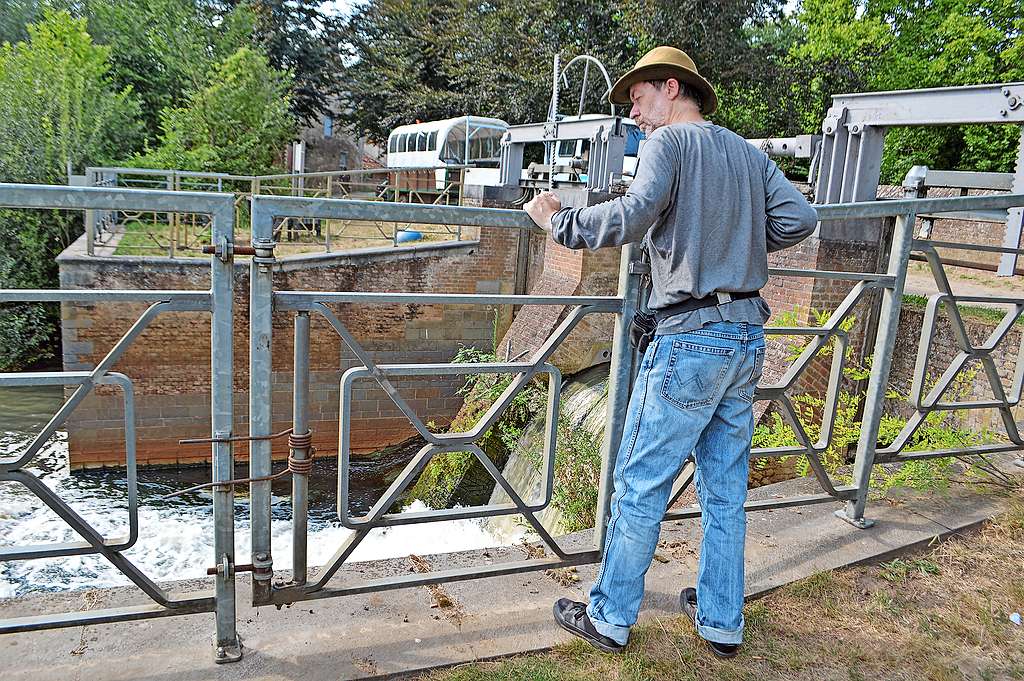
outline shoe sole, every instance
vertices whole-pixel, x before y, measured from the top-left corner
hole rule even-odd
[[[612,654],[619,654],[623,652],[625,646],[617,647],[611,647],[589,636],[588,634],[570,626],[561,619],[556,612],[554,616],[555,621],[562,629],[585,641],[600,651]]]

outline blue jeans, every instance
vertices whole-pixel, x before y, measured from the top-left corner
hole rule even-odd
[[[743,628],[745,510],[749,456],[753,431],[752,405],[754,389],[762,371],[765,348],[763,328],[745,323],[716,322],[695,331],[656,337],[646,351],[629,403],[614,473],[614,491],[602,565],[590,594],[588,614],[598,632],[624,645],[637,618],[644,591],[644,578],[652,560],[672,487],[686,459],[693,453],[698,467],[695,479],[703,530],[697,581],[698,604],[697,631],[706,640],[734,644],[741,643]]]

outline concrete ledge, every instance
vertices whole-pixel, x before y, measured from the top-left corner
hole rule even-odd
[[[548,648],[569,637],[551,622],[551,602],[562,595],[584,601],[597,566],[578,568],[579,582],[565,587],[541,572],[441,585],[454,607],[437,608],[430,590],[423,587],[295,604],[280,611],[247,607],[248,580],[238,580],[238,628],[245,644],[245,658],[237,664],[215,666],[212,662],[213,619],[210,614],[0,636],[5,680],[75,678],[187,681],[195,679],[301,679],[308,681],[402,676],[434,667]],[[1002,510],[1000,497],[955,490],[946,495],[894,494],[868,505],[868,516],[877,522],[871,530],[858,530],[831,515],[840,504],[823,504],[755,513],[747,517],[747,590],[751,598],[821,570],[881,560],[953,534],[969,531]],[[678,591],[695,580],[701,527],[695,519],[663,524],[662,542],[648,576],[642,618],[675,615]],[[133,588],[40,595],[0,602],[0,617],[146,602]],[[426,557],[435,569],[524,559],[522,547],[505,548]],[[409,558],[352,564],[334,578],[340,585],[414,570]],[[751,500],[816,492],[814,480],[800,479],[752,490]],[[562,538],[569,549],[590,547],[589,531]],[[207,579],[173,584],[175,592],[210,588]]]

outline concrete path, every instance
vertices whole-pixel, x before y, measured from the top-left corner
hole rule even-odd
[[[280,610],[246,607],[249,582],[240,579],[238,625],[245,647],[245,659],[235,664],[213,665],[211,642],[214,621],[210,614],[0,636],[0,677],[5,681],[73,681],[112,680],[186,681],[216,679],[331,681],[405,675],[433,667],[547,648],[568,638],[551,620],[551,603],[562,595],[584,600],[597,566],[579,568],[579,582],[565,587],[541,572],[449,584],[442,587],[455,607],[433,608],[434,598],[425,587],[304,603]],[[821,570],[881,559],[926,545],[935,538],[972,529],[1001,509],[999,498],[956,489],[945,495],[899,495],[869,503],[868,516],[877,522],[870,530],[858,530],[833,516],[837,503],[754,513],[749,516],[747,544],[748,593],[756,595]],[[675,614],[679,589],[694,582],[701,527],[694,520],[665,523],[660,548],[648,576],[643,618]],[[0,601],[0,617],[105,607],[140,601],[130,588]],[[427,558],[435,568],[524,559],[523,548],[504,548]],[[414,569],[408,558],[357,564],[334,578],[346,582]],[[753,490],[752,499],[817,492],[811,480],[796,480]],[[590,544],[589,532],[565,538],[566,544],[581,548]],[[201,581],[174,584],[176,592],[209,587]]]

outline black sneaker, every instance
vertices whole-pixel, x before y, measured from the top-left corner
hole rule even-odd
[[[680,594],[680,604],[682,611],[686,614],[696,628],[697,600],[697,593],[694,588],[689,587],[682,590]],[[739,644],[730,644],[717,642],[704,639],[709,646],[714,655],[722,659],[732,658],[738,655]]]
[[[553,613],[556,623],[564,629],[586,641],[599,650],[610,653],[620,653],[624,650],[625,646],[608,637],[601,634],[594,627],[586,612],[587,605],[567,598],[561,598],[553,605]]]

